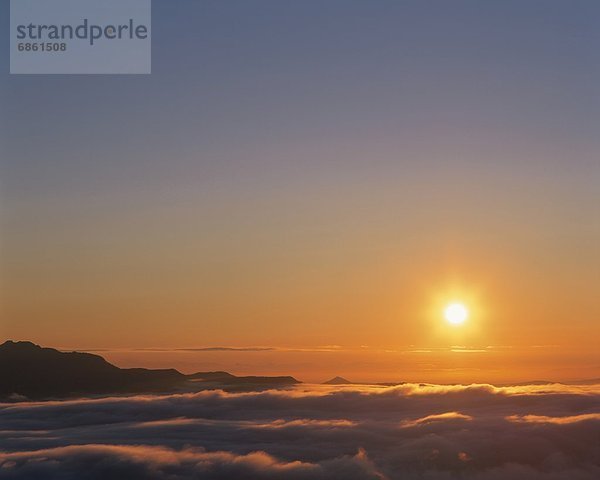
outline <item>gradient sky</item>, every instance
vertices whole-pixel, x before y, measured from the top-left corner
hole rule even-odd
[[[334,345],[346,349],[348,374],[381,368],[380,349],[394,350],[506,347],[525,352],[522,357],[502,357],[516,377],[528,377],[528,364],[537,362],[539,373],[557,376],[556,365],[571,367],[563,376],[600,373],[600,358],[595,352],[600,332],[600,6],[597,1],[217,1],[153,1],[153,74],[145,76],[8,75],[8,0],[0,3],[0,113],[0,337],[75,348],[172,348],[221,345],[301,348]],[[443,323],[439,309],[456,297],[472,308],[469,324],[454,330]],[[367,345],[377,363],[366,363],[350,353]],[[425,364],[439,373],[446,367],[437,355]],[[312,357],[294,363],[299,370],[322,362]],[[252,363],[230,355],[232,366]],[[554,353],[535,356],[541,345]],[[475,365],[497,364],[488,358]]]

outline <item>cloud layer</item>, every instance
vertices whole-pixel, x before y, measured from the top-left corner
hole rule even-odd
[[[26,402],[0,405],[0,479],[29,479],[33,478],[74,479],[118,478],[139,479],[323,479],[417,479],[442,480],[460,478],[479,480],[590,480],[600,478],[600,386],[581,387],[556,385],[497,388],[489,385],[448,386],[410,384],[396,387],[362,386],[327,387],[306,385],[287,390],[238,393],[211,391],[179,395],[122,397],[34,403]]]

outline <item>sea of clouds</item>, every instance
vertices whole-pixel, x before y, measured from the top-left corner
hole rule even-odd
[[[497,388],[489,385],[450,386],[409,384],[392,387],[303,385],[291,389],[233,393],[216,390],[174,395],[118,397],[47,402],[0,403],[0,479],[161,479],[224,479],[357,480],[361,479],[490,480],[600,480],[600,385],[576,386],[546,385]]]

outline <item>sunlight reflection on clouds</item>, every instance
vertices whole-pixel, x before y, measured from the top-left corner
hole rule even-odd
[[[64,479],[117,478],[170,480],[197,477],[205,479],[265,479],[286,478],[302,480],[342,479],[416,479],[445,480],[454,477],[481,480],[520,479],[561,480],[590,480],[600,478],[600,386],[534,385],[519,386],[406,384],[397,386],[365,385],[330,386],[303,384],[291,389],[236,393],[215,390],[172,395],[143,395],[45,402],[26,402],[0,405],[0,478],[21,480],[38,477]]]

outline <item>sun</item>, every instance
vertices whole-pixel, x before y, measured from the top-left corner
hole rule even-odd
[[[468,310],[463,303],[455,302],[446,306],[444,310],[444,316],[447,321],[451,324],[456,325],[460,325],[464,323],[467,319],[469,315]]]

